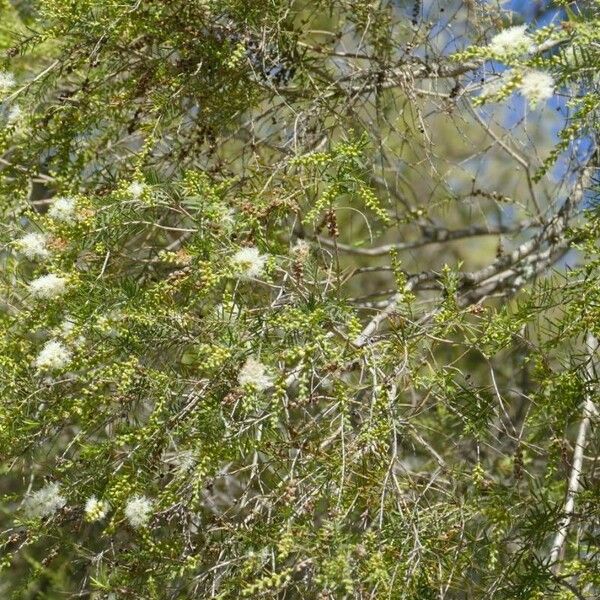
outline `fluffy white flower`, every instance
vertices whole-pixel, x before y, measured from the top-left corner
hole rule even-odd
[[[55,340],[47,341],[34,361],[34,366],[41,370],[51,370],[60,369],[66,366],[71,360],[71,352],[59,341]]]
[[[229,207],[223,210],[220,218],[221,224],[227,228],[231,227],[235,224],[236,216],[236,212],[233,208]]]
[[[187,450],[183,450],[179,452],[173,457],[172,461],[176,466],[179,473],[184,473],[188,472],[195,467],[198,461],[194,450]]]
[[[146,189],[146,185],[138,181],[134,181],[128,186],[127,191],[135,200],[139,200]]]
[[[6,119],[8,124],[15,124],[20,118],[22,114],[22,109],[17,105],[13,105],[10,109],[7,114]]]
[[[291,252],[294,257],[299,260],[305,260],[309,256],[310,252],[310,244],[302,239],[298,239],[292,248],[291,247]]]
[[[261,255],[259,251],[256,247],[244,247],[237,251],[232,258],[236,270],[242,278],[256,278],[262,274],[267,258],[266,255]]]
[[[0,71],[0,92],[5,93],[7,92],[16,85],[16,80],[13,74],[9,72],[5,71]]]
[[[67,279],[51,273],[50,274],[42,276],[30,282],[29,287],[30,293],[35,297],[41,299],[50,299],[58,297],[65,293],[66,289]]]
[[[505,54],[518,51],[522,51],[528,49],[531,45],[532,40],[526,32],[527,25],[520,25],[507,28],[495,35],[490,42],[488,47],[495,53],[500,54]]]
[[[128,500],[124,510],[125,516],[133,528],[139,528],[145,526],[148,522],[152,514],[153,506],[153,502],[145,496],[137,495]]]
[[[98,500],[95,496],[91,496],[86,502],[84,511],[87,520],[91,522],[94,521],[99,521],[104,519],[108,513],[110,508],[109,503],[103,500]]]
[[[47,240],[45,235],[38,233],[28,233],[19,240],[18,240],[17,245],[19,249],[28,259],[33,260],[40,259],[42,260],[48,258],[50,254],[46,246]]]
[[[74,199],[69,197],[58,197],[53,202],[48,211],[48,216],[54,220],[66,222],[68,223],[73,221],[75,217],[76,207],[76,203]]]
[[[212,207],[211,210],[210,217],[214,224],[222,229],[229,231],[235,228],[236,222],[238,215],[235,209],[231,207],[228,207],[220,204]]]
[[[69,337],[72,333],[76,325],[74,320],[70,316],[66,316],[62,322],[59,326],[59,330],[61,334],[65,337]]]
[[[23,506],[26,515],[31,518],[38,517],[40,518],[49,516],[66,505],[66,499],[60,493],[60,488],[57,482],[49,484],[37,491],[27,496],[24,501]]]
[[[532,70],[524,73],[520,86],[520,90],[523,95],[528,101],[533,108],[539,102],[549,99],[554,94],[555,84],[553,77],[548,73],[536,70]]]
[[[273,385],[273,378],[268,374],[266,366],[259,361],[252,357],[249,357],[238,374],[238,381],[241,386],[251,385],[260,391],[267,389]]]
[[[61,323],[55,329],[55,333],[58,337],[68,341],[71,346],[78,349],[83,347],[86,342],[86,338],[82,335],[75,335],[77,323],[73,317],[67,315]]]

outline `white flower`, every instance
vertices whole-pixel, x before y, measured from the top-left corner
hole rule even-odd
[[[173,457],[172,462],[177,466],[177,471],[181,474],[188,472],[195,467],[198,461],[194,450],[187,450],[183,450],[179,452]]]
[[[235,224],[236,216],[236,212],[233,208],[229,207],[223,210],[220,218],[221,224],[227,228],[231,227]]]
[[[74,320],[70,316],[66,316],[60,325],[59,328],[60,333],[65,337],[69,337],[72,333],[74,329],[76,324]]]
[[[10,109],[7,114],[6,119],[8,124],[14,124],[20,119],[22,112],[21,108],[17,105],[13,105]]]
[[[294,245],[291,249],[292,256],[298,260],[305,260],[309,256],[310,252],[310,244],[302,239],[298,239]]]
[[[65,506],[66,500],[60,493],[60,488],[57,482],[49,484],[37,491],[27,496],[24,501],[23,506],[26,515],[31,518],[40,517],[46,517],[51,515],[58,510]]]
[[[236,270],[242,278],[257,278],[263,271],[267,258],[265,255],[261,255],[256,247],[244,247],[237,251],[232,258]]]
[[[41,299],[50,299],[55,298],[64,294],[66,290],[67,279],[51,273],[40,277],[30,282],[29,287],[30,293],[35,297]]]
[[[152,514],[153,502],[145,496],[137,495],[130,499],[129,499],[124,510],[125,516],[133,528],[140,528],[147,524]]]
[[[76,208],[76,203],[74,199],[69,197],[58,197],[53,202],[48,211],[48,216],[54,220],[66,222],[68,223],[74,220]]]
[[[542,71],[530,70],[524,74],[520,86],[520,90],[533,108],[539,102],[549,99],[554,93],[555,83],[553,77],[548,73]]]
[[[91,522],[103,520],[109,512],[110,506],[106,501],[102,500],[98,500],[95,496],[91,496],[86,502],[84,511],[87,520]]]
[[[216,204],[211,207],[210,216],[214,223],[222,228],[231,229],[235,224],[237,214],[235,210],[231,207],[226,206],[222,204]]]
[[[41,370],[54,370],[64,368],[71,360],[71,352],[59,341],[55,340],[47,341],[34,361],[34,366]]]
[[[238,375],[238,381],[241,386],[251,385],[260,391],[270,388],[273,384],[273,379],[267,372],[266,366],[251,356],[243,366]]]
[[[146,185],[138,181],[134,181],[128,186],[127,191],[135,200],[139,200],[146,189]]]
[[[495,53],[500,54],[505,54],[521,50],[522,51],[528,49],[531,45],[532,40],[526,32],[527,25],[520,25],[507,28],[494,36],[490,42],[488,47]]]
[[[16,85],[16,80],[13,74],[9,72],[5,71],[0,71],[0,92],[5,93],[7,92]]]
[[[17,243],[19,249],[27,258],[31,260],[48,258],[50,254],[46,246],[47,240],[45,235],[38,233],[29,233],[22,237]]]

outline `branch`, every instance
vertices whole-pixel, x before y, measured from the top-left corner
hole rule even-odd
[[[387,256],[392,249],[400,251],[414,249],[433,244],[438,244],[473,237],[518,233],[530,227],[534,222],[527,221],[514,226],[503,225],[493,226],[472,226],[457,230],[451,230],[444,228],[427,229],[425,237],[411,242],[402,242],[387,244],[371,248],[363,248],[335,242],[321,236],[317,236],[318,242],[328,247],[336,247],[337,250],[358,255],[371,256]]]
[[[427,272],[411,277],[406,284],[405,289],[394,295],[385,308],[376,315],[372,319],[363,330],[359,336],[354,340],[353,344],[358,347],[362,347],[368,342],[370,338],[377,330],[380,324],[388,318],[395,311],[397,306],[405,292],[413,290],[420,282],[432,277]]]
[[[583,403],[582,418],[580,423],[574,450],[573,463],[569,479],[564,508],[564,515],[561,520],[553,542],[548,560],[548,564],[553,570],[555,574],[559,573],[561,565],[559,558],[564,546],[575,510],[575,498],[580,488],[584,452],[587,442],[587,436],[592,417],[597,413],[592,397],[592,392],[587,392]],[[588,333],[586,340],[589,357],[586,367],[586,374],[588,382],[593,380],[594,374],[594,365],[593,356],[598,348],[598,341],[593,335]]]
[[[499,258],[489,265],[475,272],[462,274],[461,279],[465,293],[460,300],[460,305],[465,306],[478,301],[495,289],[502,283],[518,274],[516,266],[523,261],[524,266],[538,262],[538,266],[551,264],[555,257],[569,248],[569,243],[565,236],[565,232],[576,209],[582,202],[585,190],[589,183],[591,172],[590,166],[586,166],[581,172],[573,191],[551,220],[547,222],[537,235],[520,245],[512,252]],[[357,347],[365,345],[383,322],[394,312],[405,291],[401,291],[393,296],[383,310],[374,316],[354,342]],[[422,280],[417,277],[408,281],[407,288],[408,292]],[[532,273],[540,272],[534,266]],[[544,246],[549,246],[543,251]],[[523,283],[527,279],[523,277]]]

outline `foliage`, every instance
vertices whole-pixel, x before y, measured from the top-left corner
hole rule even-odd
[[[7,598],[175,599],[180,598],[558,598],[594,598],[600,593],[596,341],[600,334],[596,129],[600,35],[599,3],[550,3],[557,16],[550,25],[519,24],[489,2],[373,2],[365,0],[26,0],[4,2],[0,78],[1,343],[0,362],[0,589]]]

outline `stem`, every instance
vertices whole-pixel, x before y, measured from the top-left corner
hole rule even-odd
[[[559,573],[561,565],[560,556],[566,540],[574,512],[575,506],[575,497],[579,490],[584,452],[587,441],[587,434],[590,426],[591,418],[596,412],[591,392],[587,392],[583,405],[582,419],[579,426],[573,457],[573,463],[568,485],[564,508],[564,512],[550,552],[548,563],[556,575]],[[589,359],[586,366],[586,373],[588,381],[592,381],[594,374],[593,356],[598,347],[598,341],[593,335],[588,333],[585,341],[588,348]]]

